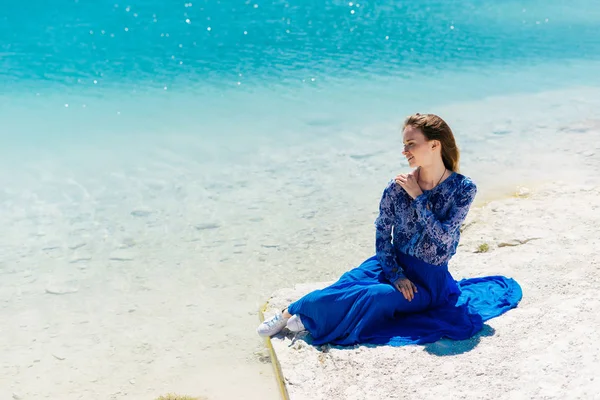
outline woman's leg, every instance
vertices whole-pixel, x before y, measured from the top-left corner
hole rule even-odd
[[[375,257],[370,257],[358,267],[343,274],[338,281],[326,288],[309,293],[283,310],[270,320],[263,323],[259,329],[259,335],[271,335],[275,334],[285,327],[289,319],[295,315],[300,318],[302,325],[308,329],[314,339],[326,341],[348,336],[349,332],[358,329],[355,333],[359,333],[364,327],[386,318],[392,318],[395,313],[402,312],[413,312],[425,309],[432,302],[428,292],[417,284],[418,290],[414,299],[410,302],[385,279],[381,266]]]
[[[418,285],[418,291],[412,301],[406,300],[402,294],[390,284],[370,281],[339,282],[324,289],[311,292],[289,306],[288,311],[290,315],[298,314],[303,324],[313,337],[315,344],[321,344],[330,342],[338,344],[351,344],[359,342],[361,331],[387,319],[391,319],[398,313],[411,313],[426,309],[431,304],[431,298],[428,291]]]

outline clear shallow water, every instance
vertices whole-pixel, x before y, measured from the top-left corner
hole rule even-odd
[[[276,389],[268,367],[258,361],[262,345],[254,334],[257,309],[276,288],[304,281],[330,279],[372,252],[372,222],[381,190],[391,175],[404,168],[399,151],[399,125],[404,115],[417,111],[438,111],[454,127],[463,150],[463,168],[484,188],[542,181],[579,165],[569,157],[583,138],[569,129],[597,119],[600,55],[600,11],[593,1],[559,2],[422,2],[417,5],[388,2],[191,2],[79,2],[7,4],[0,18],[0,151],[4,163],[0,177],[1,224],[10,228],[11,236],[0,245],[0,269],[7,281],[0,294],[6,319],[16,321],[2,366],[13,372],[31,361],[15,352],[27,336],[19,333],[23,324],[33,331],[50,326],[50,336],[34,334],[39,343],[67,354],[72,365],[97,377],[76,379],[60,388],[50,385],[45,389],[59,399],[89,390],[92,398],[105,398],[121,389],[134,399],[174,390],[208,395],[212,398],[276,398]],[[105,322],[69,341],[84,354],[119,366],[91,374],[88,363],[77,363],[57,332],[77,331],[80,315],[92,313]],[[47,285],[79,289],[56,318],[57,299],[44,297]],[[31,375],[5,374],[0,386],[20,392],[38,370]],[[154,349],[148,359],[122,351],[139,346],[143,341]],[[110,338],[122,359],[94,343],[96,337]],[[40,310],[36,320],[22,310]],[[136,375],[137,386],[129,384],[129,375]],[[149,371],[143,367],[149,360],[155,367]]]

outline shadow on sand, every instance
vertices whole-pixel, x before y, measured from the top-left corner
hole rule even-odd
[[[425,351],[433,355],[442,356],[449,356],[461,354],[471,351],[480,343],[482,337],[487,337],[495,335],[495,331],[491,326],[484,324],[482,329],[474,336],[466,340],[458,341],[447,339],[442,339],[436,342],[427,344],[423,346]]]

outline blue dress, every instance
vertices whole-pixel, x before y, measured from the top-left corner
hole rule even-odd
[[[477,191],[476,186],[468,177],[453,172],[445,181],[414,199],[392,180],[382,194],[379,215],[375,222],[376,232],[376,255],[363,262],[360,266],[345,273],[331,286],[311,292],[287,307],[290,314],[299,314],[312,339],[313,344],[355,345],[363,343],[399,345],[433,342],[445,337],[457,340],[467,339],[482,329],[483,322],[516,307],[522,296],[521,288],[515,280],[501,276],[491,276],[455,281],[448,270],[448,262],[455,253],[460,239],[460,229]],[[412,301],[408,301],[391,283],[405,276],[418,288]]]

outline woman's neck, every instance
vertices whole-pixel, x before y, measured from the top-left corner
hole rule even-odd
[[[425,167],[419,167],[418,178],[419,184],[423,190],[429,190],[435,187],[439,183],[440,183],[444,176],[446,176],[446,169],[444,164],[440,161],[439,163],[435,163],[429,166]]]

